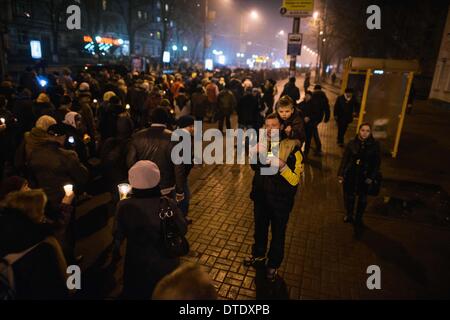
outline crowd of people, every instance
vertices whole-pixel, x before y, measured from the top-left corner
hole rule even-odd
[[[308,76],[303,99],[295,78],[291,78],[279,96],[277,81],[287,77],[286,73],[278,71],[218,70],[212,73],[192,70],[170,74],[160,72],[119,74],[112,70],[105,69],[96,74],[84,70],[75,75],[69,69],[39,76],[28,68],[16,83],[10,77],[0,84],[0,202],[0,257],[4,257],[2,274],[14,270],[15,291],[6,293],[20,299],[62,299],[72,297],[66,285],[66,265],[78,264],[83,257],[75,255],[75,209],[79,204],[92,198],[92,185],[97,191],[110,192],[116,207],[112,261],[120,260],[126,238],[123,299],[143,299],[163,297],[180,297],[180,293],[170,288],[184,271],[189,273],[193,283],[202,283],[197,289],[205,297],[214,298],[213,288],[198,269],[177,270],[180,264],[179,257],[165,255],[161,245],[161,214],[163,206],[180,236],[184,237],[192,221],[189,216],[190,193],[188,178],[193,165],[173,163],[170,156],[175,143],[171,141],[172,130],[178,128],[194,135],[194,120],[215,123],[220,131],[231,128],[231,115],[237,112],[238,128],[280,130],[279,172],[272,176],[262,176],[258,170],[268,163],[252,166],[255,171],[252,194],[255,219],[255,242],[251,257],[245,260],[245,265],[254,266],[266,260],[268,229],[272,226],[272,238],[266,264],[268,279],[273,281],[283,260],[285,231],[305,161],[308,157],[312,138],[316,142],[315,154],[320,157],[322,150],[317,125],[330,120],[330,108],[327,96],[318,84],[311,92]],[[352,221],[355,198],[359,198],[356,219],[360,224],[367,199],[367,186],[376,180],[379,169],[379,146],[370,134],[370,125],[364,124],[357,138],[347,145],[338,178],[344,185],[347,213],[345,221]],[[342,146],[347,127],[358,110],[350,89],[335,102],[334,115],[339,127],[338,144]],[[123,199],[117,186],[127,183],[131,189]],[[168,199],[164,206],[160,199]],[[272,152],[259,149],[255,152]]]

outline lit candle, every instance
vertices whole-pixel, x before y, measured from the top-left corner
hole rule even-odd
[[[67,185],[66,186],[65,184],[64,189],[66,196],[68,196],[68,197],[72,195],[73,191],[73,185],[69,184]]]
[[[131,190],[131,186],[129,184],[125,184],[125,183],[123,184],[119,184],[118,187],[119,192],[120,200],[123,200],[127,198]]]

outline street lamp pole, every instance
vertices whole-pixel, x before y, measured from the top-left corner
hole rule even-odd
[[[321,48],[321,35],[320,20],[317,18],[316,22],[317,26],[317,55],[316,60],[315,77],[315,81],[316,83],[320,83],[320,64]]]
[[[202,63],[205,63],[206,57],[206,53],[208,45],[207,40],[207,28],[208,14],[209,0],[205,0],[205,5],[204,24],[204,40],[203,38],[204,43],[203,52],[203,56],[202,54],[203,59]]]
[[[296,68],[297,56],[295,55],[291,55],[290,60],[290,67],[289,71],[290,77],[296,77]],[[293,21],[293,34],[299,34],[300,32],[300,25],[301,19],[300,17],[296,17]]]

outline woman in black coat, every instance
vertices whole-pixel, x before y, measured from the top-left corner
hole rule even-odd
[[[363,214],[367,205],[367,201],[368,189],[376,178],[379,171],[381,160],[381,156],[379,143],[373,138],[370,124],[365,123],[360,126],[358,135],[352,140],[348,144],[345,150],[338,174],[339,182],[343,183],[344,195],[344,200],[347,212],[343,222],[352,222],[353,218],[356,196],[358,199],[355,220],[355,224],[361,226]]]
[[[176,269],[180,263],[179,258],[168,257],[162,249],[161,242],[161,226],[160,211],[162,203],[160,188],[160,171],[155,163],[148,161],[138,161],[129,171],[129,181],[132,188],[132,193],[130,198],[119,202],[116,211],[116,219],[114,236],[115,242],[115,252],[117,253],[123,240],[127,239],[124,270],[122,299],[149,300],[156,285],[162,278]],[[180,210],[172,199],[167,199],[173,213],[173,221],[181,234],[186,234],[187,230],[186,222]]]

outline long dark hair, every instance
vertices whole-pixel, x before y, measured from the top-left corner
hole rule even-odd
[[[372,130],[372,125],[370,123],[366,122],[367,123],[362,123],[359,127],[357,137],[360,138],[360,132],[362,128],[362,127],[367,126],[369,127],[370,131],[370,135],[365,140],[373,139]]]

